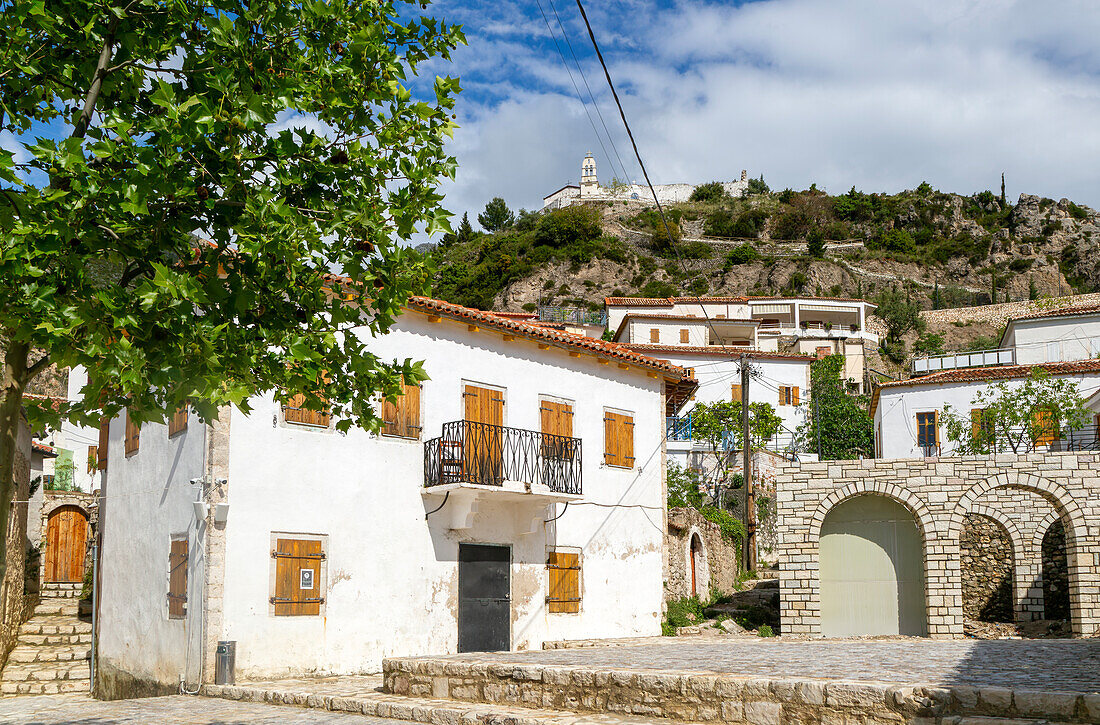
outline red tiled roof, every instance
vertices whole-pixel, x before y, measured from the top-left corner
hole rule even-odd
[[[776,359],[800,361],[808,364],[813,362],[818,358],[808,355],[792,353],[766,352],[743,347],[731,346],[710,346],[666,345],[647,343],[620,343],[623,347],[648,353],[664,352],[693,355],[721,355],[738,356],[743,353],[751,358],[762,359]]]
[[[1100,373],[1100,359],[1089,359],[1077,361],[1054,363],[1044,363],[1029,365],[1011,365],[992,367],[949,370],[909,379],[883,383],[876,387],[872,396],[870,410],[873,415],[879,399],[879,392],[885,388],[911,387],[1011,379],[1028,377],[1033,370],[1041,369],[1052,375],[1068,375],[1078,373]]]
[[[798,296],[794,297],[772,296],[748,296],[746,300],[753,301],[757,301],[772,300],[783,301],[787,300],[792,301],[798,300],[815,301],[813,300],[832,302],[857,302],[869,304],[873,307],[877,306],[864,299],[858,298],[830,297],[817,296],[807,297]]]
[[[28,400],[41,401],[47,402],[56,412],[61,406],[69,401],[66,398],[58,396],[52,396],[30,393],[24,393],[23,396],[24,401]]]
[[[406,307],[428,314],[442,315],[461,321],[474,323],[504,332],[521,335],[530,339],[546,342],[568,349],[583,351],[658,371],[677,378],[687,377],[691,374],[682,368],[632,351],[622,345],[499,316],[495,314],[427,297],[410,297]]]
[[[1100,313],[1100,304],[1093,304],[1084,306],[1070,307],[1040,312],[1013,318],[1009,321],[1017,321],[1046,318]]]
[[[47,456],[57,456],[56,452],[53,447],[37,441],[32,441],[32,450]]]
[[[538,314],[534,312],[515,312],[493,311],[489,311],[490,314],[500,317],[512,319],[519,319],[538,320]]]
[[[762,321],[757,319],[741,318],[711,317],[703,317],[695,315],[677,315],[665,313],[633,312],[625,314],[624,319],[634,317],[664,319],[715,323],[733,322],[758,325]]]

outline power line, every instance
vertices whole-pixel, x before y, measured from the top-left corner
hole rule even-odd
[[[535,0],[543,17],[547,28],[550,33],[556,49],[569,77],[584,111],[589,121],[595,136],[605,156],[612,165],[612,170],[614,173],[614,165],[611,161],[611,156],[607,151],[606,147],[586,104],[558,42],[557,37],[552,28],[549,22],[540,0]]]
[[[556,18],[563,37],[570,52],[590,98],[613,150],[620,167],[624,174],[623,181],[629,183],[630,181],[623,162],[620,156],[612,135],[607,127],[601,111],[588,82],[585,74],[558,13],[554,0],[548,0]]]

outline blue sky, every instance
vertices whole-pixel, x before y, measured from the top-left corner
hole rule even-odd
[[[697,182],[762,174],[773,188],[818,186],[830,190],[898,191],[926,181],[941,189],[966,193],[998,188],[1003,170],[1010,198],[1024,192],[1100,205],[1100,8],[1093,0],[1056,1],[962,0],[887,2],[880,0],[759,0],[745,3],[620,1],[590,2],[586,5],[654,183]],[[464,25],[470,46],[460,50],[447,72],[462,77],[458,129],[452,149],[460,161],[457,181],[446,186],[447,206],[457,213],[478,211],[490,197],[502,195],[512,207],[539,207],[542,196],[577,177],[584,152],[595,152],[601,181],[623,173],[606,136],[590,102],[586,105],[600,134],[594,132],[535,0],[439,0],[428,12]],[[561,34],[564,27],[630,179],[642,178],[573,0],[539,0],[583,95],[588,93]]]

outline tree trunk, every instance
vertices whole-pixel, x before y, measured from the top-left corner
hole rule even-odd
[[[13,475],[23,393],[27,382],[27,369],[29,346],[25,343],[11,342],[5,352],[3,376],[0,391],[0,583],[6,575],[6,553],[7,534],[13,494],[15,490]]]

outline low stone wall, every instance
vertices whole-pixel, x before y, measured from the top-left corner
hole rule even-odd
[[[700,512],[692,508],[671,508],[668,513],[668,524],[664,539],[665,560],[664,571],[664,596],[666,601],[689,597],[696,593],[705,599],[711,591],[727,594],[734,592],[738,573],[740,553],[737,545],[726,540],[721,534],[719,526],[703,517]],[[699,536],[703,555],[696,568],[697,592],[693,592],[691,586],[691,541],[694,536]]]
[[[988,323],[1003,325],[1010,319],[1030,314],[1052,310],[1100,303],[1100,292],[1054,298],[1049,298],[1031,301],[1021,301],[970,307],[922,311],[921,315],[926,323],[941,325],[957,322],[962,323]]]
[[[1007,530],[993,519],[977,514],[969,514],[965,517],[960,544],[963,607],[966,618],[988,622],[1014,622],[1013,589],[1013,561],[1012,542]]]
[[[1066,526],[1066,554],[1072,631],[1076,637],[1100,634],[1100,453],[1036,453],[1024,455],[971,456],[954,458],[888,459],[811,463],[785,468],[776,479],[780,549],[781,613],[784,633],[821,634],[820,534],[825,518],[836,505],[858,496],[873,495],[890,498],[910,511],[922,541],[924,600],[928,633],[936,638],[962,638],[964,622],[961,541],[966,516],[973,513],[993,518],[1008,530],[1014,549],[1015,609],[1020,620],[1044,617],[1041,544],[1045,533],[1057,519]]]

